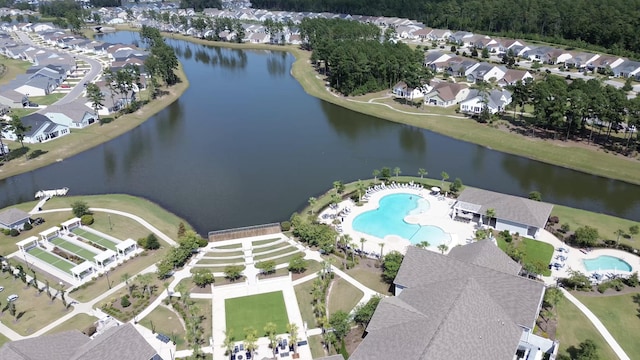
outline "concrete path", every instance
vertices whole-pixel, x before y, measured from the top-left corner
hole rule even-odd
[[[592,323],[600,333],[616,354],[620,360],[630,360],[630,358],[624,351],[602,323],[589,309],[570,293],[564,289],[560,288],[566,298],[578,307],[578,308]]]
[[[172,239],[142,218],[136,215],[129,213],[117,210],[102,208],[90,208],[89,210],[93,212],[101,212],[119,215],[124,216],[136,221],[146,228],[152,232],[157,236],[169,244],[173,246],[178,246],[177,242]],[[31,214],[34,215],[45,213],[71,211],[71,208],[60,208],[56,209],[51,209],[38,211]]]

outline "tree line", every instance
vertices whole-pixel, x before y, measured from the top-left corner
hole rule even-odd
[[[586,0],[518,0],[514,1],[500,0],[410,0],[402,1],[380,0],[253,0],[252,5],[256,8],[264,8],[277,10],[327,12],[376,16],[394,16],[418,20],[431,27],[480,32],[497,33],[512,37],[530,37],[551,40],[567,39],[577,46],[592,44],[622,54],[626,51],[640,55],[640,40],[637,36],[638,20],[640,16],[640,0],[615,0],[604,2],[590,2]]]
[[[165,43],[160,31],[156,28],[143,25],[140,34],[142,39],[149,47],[150,52],[144,64],[150,77],[150,82],[153,88],[154,96],[159,85],[158,78],[160,79],[168,86],[176,84],[179,80],[174,70],[178,69],[179,63],[175,51],[172,47]]]
[[[421,50],[414,50],[404,43],[394,43],[388,38],[381,42],[381,36],[380,29],[373,25],[338,19],[304,19],[300,26],[301,35],[305,41],[304,47],[312,51],[311,60],[328,78],[330,85],[339,92],[346,95],[359,95],[389,88],[399,81],[403,81],[410,87],[418,87],[425,83],[433,77],[430,70],[423,66],[424,54]]]
[[[582,79],[574,79],[570,82],[558,76],[548,74],[541,80],[536,82],[528,81],[524,82],[518,81],[512,88],[514,118],[519,107],[521,120],[526,105],[533,106],[533,117],[528,119],[534,125],[554,132],[554,137],[569,139],[575,136],[579,136],[591,143],[599,142],[602,146],[609,146],[626,153],[637,143],[638,138],[632,131],[626,131],[622,139],[611,136],[623,128],[621,124],[625,123],[629,126],[640,126],[640,98],[628,99],[624,90],[616,88],[610,85],[604,85],[599,79],[591,79],[586,81]]]

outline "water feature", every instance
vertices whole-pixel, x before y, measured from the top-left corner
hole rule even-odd
[[[633,270],[630,264],[620,258],[606,255],[603,255],[593,259],[584,259],[582,260],[587,271],[598,271],[602,270],[613,271],[617,270],[620,271],[625,271],[629,272]]]
[[[403,174],[417,174],[418,168],[426,168],[434,178],[444,170],[453,178],[460,177],[465,184],[525,197],[532,190],[540,191],[547,201],[640,220],[640,197],[640,186],[590,175],[506,154],[423,130],[356,113],[309,96],[289,73],[294,58],[287,53],[216,48],[168,39],[169,43],[177,49],[191,85],[180,99],[137,128],[117,138],[83,153],[47,167],[0,181],[0,207],[33,199],[35,191],[68,186],[71,194],[127,193],[147,198],[185,218],[201,233],[211,230],[283,220],[305,204],[308,198],[326,190],[334,180],[352,181],[371,177],[372,169],[384,167],[401,167]],[[136,33],[121,32],[104,36],[104,42],[131,42],[138,38]]]

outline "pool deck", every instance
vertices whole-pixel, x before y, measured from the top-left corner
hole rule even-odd
[[[361,206],[356,206],[353,201],[347,200],[338,204],[338,210],[327,208],[319,214],[318,219],[321,223],[331,224],[333,220],[329,215],[339,214],[345,207],[352,209],[348,215],[340,216],[342,233],[350,235],[353,241],[359,248],[361,237],[366,240],[363,247],[364,251],[375,254],[380,254],[380,244],[384,243],[384,253],[394,250],[404,253],[411,244],[409,240],[393,235],[387,236],[383,239],[354,230],[352,226],[353,220],[359,215],[365,212],[377,209],[381,198],[387,195],[400,193],[413,194],[421,197],[428,201],[430,205],[429,209],[418,214],[409,215],[405,218],[406,222],[423,226],[435,226],[440,228],[451,237],[451,241],[447,245],[450,249],[458,245],[463,245],[474,239],[475,224],[455,221],[450,217],[455,200],[448,198],[431,195],[429,189],[401,188],[388,188],[377,191],[369,195],[369,200]],[[440,252],[435,246],[429,246],[429,250]]]

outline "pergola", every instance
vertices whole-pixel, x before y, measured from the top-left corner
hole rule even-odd
[[[84,276],[88,273],[93,273],[94,269],[94,267],[92,263],[88,261],[86,261],[74,267],[70,270],[74,278],[80,281],[82,280]]]
[[[94,257],[94,260],[97,266],[103,269],[109,264],[117,259],[117,255],[115,251],[109,249],[102,252]]]
[[[116,245],[117,250],[119,255],[125,256],[131,252],[137,250],[137,243],[133,240],[129,238]]]
[[[81,224],[81,219],[77,217],[73,218],[61,223],[61,225],[64,231],[68,232],[75,228],[79,227]]]
[[[18,242],[16,244],[22,252],[26,252],[30,249],[38,245],[39,241],[39,238],[35,236],[31,236]]]
[[[39,233],[40,237],[42,241],[47,242],[52,238],[59,236],[60,227],[52,227],[48,229]]]
[[[455,217],[459,217],[464,218],[471,220],[473,219],[474,214],[480,214],[481,205],[466,202],[458,201],[454,206],[454,210],[452,215]]]

